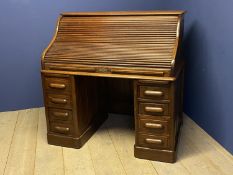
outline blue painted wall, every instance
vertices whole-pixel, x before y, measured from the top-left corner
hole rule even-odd
[[[170,1],[164,1],[165,4],[164,9],[184,9],[188,12],[185,18],[185,31],[184,42],[185,56],[187,63],[186,68],[184,104],[184,109],[187,114],[212,136],[224,146],[228,150],[233,154],[233,67],[233,19],[233,0],[210,0],[197,0],[193,1],[181,0],[172,0]]]
[[[233,27],[233,9],[232,11],[233,1],[229,0],[225,0],[221,1],[217,0],[213,0],[209,1],[205,0],[196,0],[191,2],[183,1],[179,7],[187,9],[189,12],[186,19],[186,36],[185,41],[186,49],[187,66],[185,98],[185,112],[190,116],[212,136],[233,154],[233,75],[233,33],[232,35]]]
[[[229,0],[214,0],[210,1],[204,0],[187,1],[183,0],[146,0],[148,1],[140,0],[82,0],[78,1],[74,0],[65,0],[55,1],[42,0],[38,1],[34,0],[1,0],[0,5],[0,107],[0,111],[13,110],[26,108],[43,106],[42,94],[40,78],[40,55],[49,42],[54,32],[56,19],[59,13],[63,11],[99,11],[122,10],[143,10],[166,9],[186,9],[188,12],[185,20],[185,35],[184,40],[185,54],[187,62],[185,82],[185,112],[190,116],[202,127],[233,154],[233,107],[232,103],[233,95],[233,71],[231,67],[233,64],[233,39],[232,34],[233,28],[232,11],[233,1]]]
[[[40,76],[40,57],[43,50],[48,44],[54,33],[57,18],[60,13],[66,11],[100,11],[123,10],[146,10],[159,9],[160,5],[159,1],[148,0],[146,3],[142,0],[78,0],[61,0],[57,1],[49,0],[1,0],[0,3],[0,111],[12,110],[42,106],[43,106],[42,94]]]

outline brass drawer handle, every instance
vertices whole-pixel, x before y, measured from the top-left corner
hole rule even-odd
[[[67,103],[67,99],[53,98],[51,98],[51,102],[57,104],[66,104]]]
[[[145,127],[147,128],[158,129],[162,129],[163,127],[163,125],[162,124],[150,123],[145,123]]]
[[[154,96],[159,97],[163,96],[163,92],[161,91],[145,90],[147,91],[144,91],[144,95],[149,96]]]
[[[64,84],[50,83],[49,86],[50,88],[59,89],[65,89],[66,87],[66,85]]]
[[[66,127],[55,126],[55,130],[60,133],[68,133],[70,129]]]
[[[160,145],[164,142],[160,139],[154,139],[146,138],[145,141],[146,143],[153,144],[158,144]]]
[[[67,112],[53,112],[53,116],[58,117],[63,119],[67,119],[67,118],[69,115],[69,113]]]
[[[159,107],[152,107],[146,106],[145,109],[146,112],[151,112],[162,113],[164,111],[163,108]]]

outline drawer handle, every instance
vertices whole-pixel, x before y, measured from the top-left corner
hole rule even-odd
[[[150,96],[154,96],[159,97],[163,96],[163,92],[162,91],[158,91],[146,90],[145,92],[144,90],[144,95]]]
[[[55,126],[55,130],[60,133],[68,133],[70,129],[66,127]]]
[[[147,128],[158,129],[162,129],[163,127],[163,125],[162,124],[150,123],[145,123],[145,127]]]
[[[153,144],[158,144],[160,145],[164,142],[160,139],[153,139],[147,138],[145,139],[146,143]]]
[[[51,102],[57,104],[66,104],[67,103],[67,99],[53,98],[51,98]]]
[[[50,88],[59,89],[65,89],[66,87],[66,85],[64,84],[50,83],[49,86]]]
[[[146,106],[145,109],[146,112],[151,112],[162,113],[164,111],[163,108],[159,107],[150,107]]]
[[[53,114],[56,118],[57,117],[65,119],[69,116],[69,113],[67,112],[53,112]]]

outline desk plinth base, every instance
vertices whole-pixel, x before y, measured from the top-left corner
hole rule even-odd
[[[69,137],[61,135],[54,134],[50,133],[49,134],[48,132],[47,137],[48,144],[53,145],[65,147],[72,148],[81,148],[84,143],[82,142],[86,142],[88,139],[83,140],[82,138],[77,138]]]
[[[47,133],[47,138],[48,144],[59,146],[67,147],[71,148],[75,148],[78,149],[82,147],[91,137],[98,129],[106,120],[108,117],[106,114],[105,116],[102,120],[98,121],[97,121],[93,124],[88,127],[82,134],[82,135],[78,137],[74,137],[70,136],[62,135],[51,133]]]
[[[134,156],[137,158],[150,160],[154,161],[158,161],[170,163],[174,163],[176,160],[176,151],[164,150],[152,149],[143,147],[135,146],[134,147]]]
[[[92,135],[96,132],[97,128],[89,127],[80,137],[76,138],[71,136],[71,137],[49,133],[47,135],[47,139],[49,144],[54,145],[66,147],[79,149],[80,148],[87,142]]]

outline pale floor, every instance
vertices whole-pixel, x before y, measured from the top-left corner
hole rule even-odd
[[[184,124],[182,129],[178,152],[178,161],[174,164],[163,163],[137,159],[133,157],[134,132],[131,125],[132,117],[127,116],[111,115],[105,123],[85,145],[82,149],[72,149],[56,146],[48,145],[46,139],[46,125],[45,121],[44,108],[24,110],[13,112],[4,112],[0,113],[0,175],[31,175],[35,174],[46,175],[71,175],[119,175],[123,174],[132,175],[186,175],[190,174],[203,175],[215,175],[222,174],[233,175],[233,156],[225,150],[199,127],[188,117],[184,116]]]

